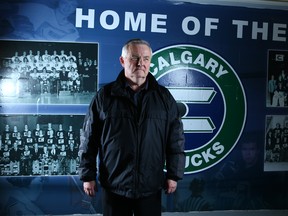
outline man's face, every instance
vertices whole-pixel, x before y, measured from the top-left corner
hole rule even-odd
[[[243,160],[245,161],[247,167],[251,166],[255,164],[258,158],[258,152],[257,147],[255,143],[251,142],[252,143],[246,143],[242,144],[242,150],[241,148]]]
[[[122,66],[124,69],[126,78],[128,78],[132,83],[133,84],[142,84],[144,83],[149,72],[151,60],[151,52],[150,48],[146,45],[142,44],[138,44],[136,45],[131,45],[128,50],[127,53],[126,57],[120,57],[120,62]]]

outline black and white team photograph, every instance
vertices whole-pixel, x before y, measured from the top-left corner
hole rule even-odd
[[[46,104],[88,104],[96,92],[98,83],[98,43],[92,43],[41,42],[17,41],[5,41],[0,41],[1,50],[0,51],[0,88],[1,103],[28,103],[33,104],[37,103]]]
[[[264,171],[288,171],[288,115],[270,115],[266,117],[266,131],[265,138],[264,159]]]
[[[269,107],[288,107],[288,102],[287,98],[288,92],[288,50],[268,50],[268,62],[267,85],[267,89],[266,106]]]
[[[28,115],[24,116],[16,115],[4,115],[0,117],[1,122],[0,127],[0,176],[31,176],[70,175],[76,175],[79,163],[78,151],[82,129],[79,123],[83,121],[84,117],[83,115],[64,115],[60,116],[44,115]]]

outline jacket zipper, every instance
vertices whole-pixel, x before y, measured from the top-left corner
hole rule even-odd
[[[141,118],[142,109],[139,109],[138,106],[134,106],[135,108],[136,115],[133,116],[135,116],[134,120],[136,127],[136,146],[135,167],[135,171],[134,188],[134,197],[136,198],[140,195],[138,194],[139,192],[138,188],[139,182],[139,171],[140,151],[140,142],[141,144],[140,138],[140,134],[139,129]]]

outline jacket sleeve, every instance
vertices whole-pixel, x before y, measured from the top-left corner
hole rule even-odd
[[[98,147],[100,143],[101,129],[101,122],[99,118],[99,113],[101,101],[101,93],[100,90],[92,100],[89,107],[88,111],[84,119],[83,127],[83,131],[80,135],[80,143],[79,150],[78,154],[80,159],[79,169],[78,169],[80,180],[85,181],[89,181],[96,180],[97,172],[97,161]]]
[[[184,174],[185,164],[185,140],[182,120],[178,109],[177,104],[173,97],[167,89],[168,93],[168,119],[169,123],[168,132],[168,138],[166,148],[166,168],[167,172],[166,177],[167,179],[171,179],[176,181],[182,179]]]

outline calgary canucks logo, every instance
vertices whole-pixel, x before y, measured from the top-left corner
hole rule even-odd
[[[175,45],[156,51],[153,55],[150,71],[160,83],[168,88],[174,97],[178,104],[181,112],[184,126],[186,141],[185,145],[186,157],[185,173],[188,174],[202,171],[217,164],[229,154],[236,144],[240,137],[244,127],[246,119],[246,99],[243,87],[237,75],[232,67],[219,55],[205,48],[191,45]]]

